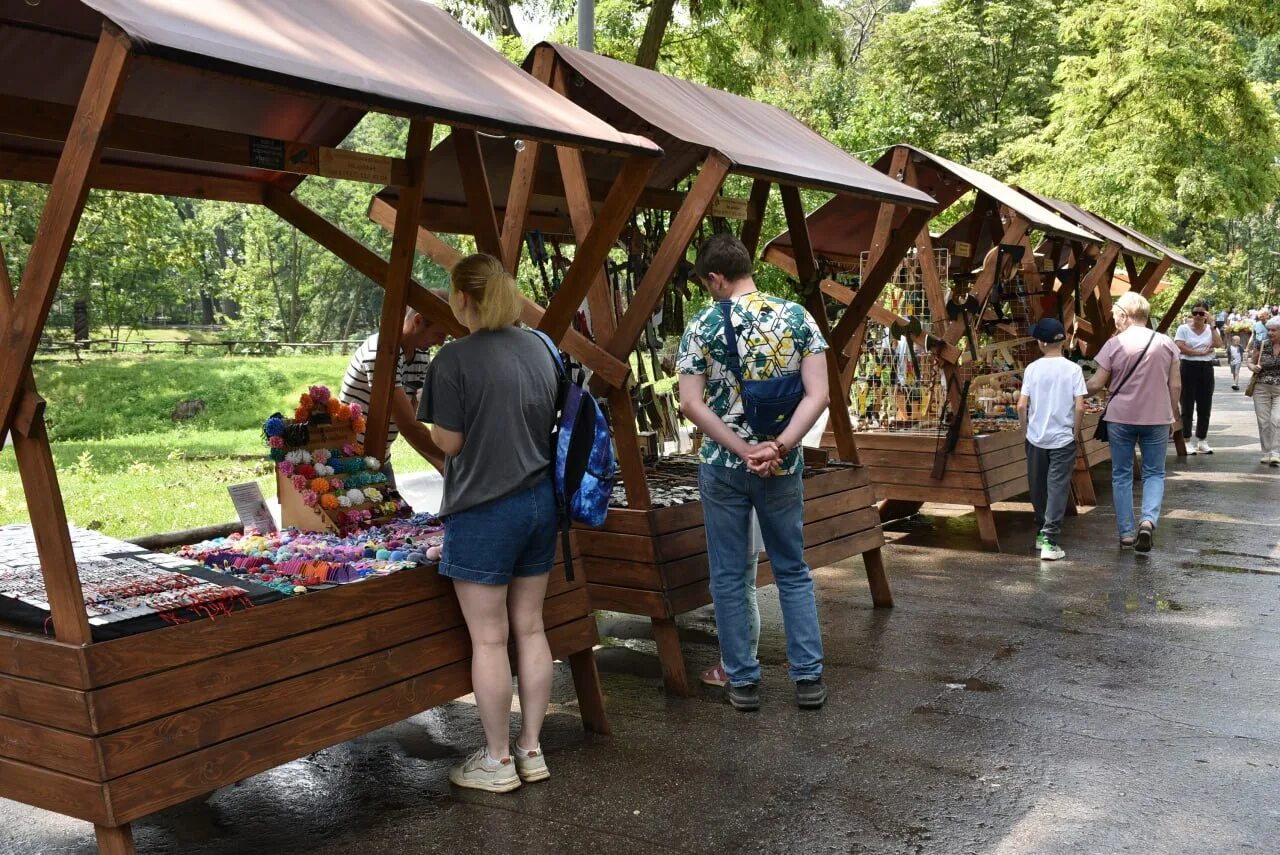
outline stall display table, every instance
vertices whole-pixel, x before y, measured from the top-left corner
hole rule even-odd
[[[711,603],[705,526],[701,501],[684,499],[690,488],[696,496],[696,461],[675,459],[662,461],[648,476],[652,496],[680,496],[671,506],[640,510],[612,508],[602,529],[581,529],[577,532],[591,605],[597,608],[650,617],[667,690],[678,695],[689,695],[690,687],[678,637],[675,616]],[[892,597],[879,552],[884,542],[867,469],[857,465],[835,463],[805,470],[805,557],[811,567],[819,567],[862,554],[875,607],[892,607]],[[767,556],[759,564],[758,586],[773,582]]]
[[[427,565],[220,615],[82,646],[57,642],[37,629],[0,626],[0,795],[107,827],[118,827],[162,809],[466,695],[471,691],[469,638],[450,583]],[[571,663],[585,728],[608,732],[592,649],[598,639],[583,580],[567,581],[561,565],[556,565],[547,592],[545,622],[553,656]],[[109,551],[145,554],[128,544],[72,529],[80,561]]]

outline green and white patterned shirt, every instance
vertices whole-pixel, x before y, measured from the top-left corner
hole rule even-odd
[[[814,320],[802,306],[755,290],[734,300],[732,317],[743,372],[746,380],[761,380],[798,373],[804,357],[827,351],[828,346]],[[727,346],[722,313],[718,303],[701,312],[688,325],[680,343],[676,366],[679,374],[707,376],[705,400],[709,408],[748,443],[758,443],[775,438],[756,434],[746,422],[738,383],[725,364]],[[701,461],[732,469],[746,468],[745,460],[712,440],[704,439],[701,448]],[[778,474],[794,474],[803,468],[803,455],[798,447],[790,451],[779,467]]]

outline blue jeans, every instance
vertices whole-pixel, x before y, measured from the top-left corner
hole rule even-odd
[[[1169,435],[1169,425],[1131,425],[1108,422],[1108,434],[1112,465],[1113,502],[1119,535],[1123,538],[1135,535],[1137,529],[1133,505],[1133,467],[1135,446],[1140,447],[1142,454],[1142,520],[1148,520],[1154,525],[1158,523],[1165,485],[1165,464]]]
[[[710,583],[723,662],[731,684],[737,686],[760,682],[760,672],[750,625],[749,587],[744,569],[753,558],[749,511],[756,511],[778,591],[783,615],[791,680],[819,678],[823,667],[823,654],[814,587],[803,553],[803,486],[801,474],[761,478],[748,471],[704,464],[700,467],[699,484],[704,510],[710,569]]]

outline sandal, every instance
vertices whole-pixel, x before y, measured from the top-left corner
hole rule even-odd
[[[722,664],[718,665],[700,674],[700,681],[707,685],[717,687],[723,687],[727,685],[729,681],[727,674]]]

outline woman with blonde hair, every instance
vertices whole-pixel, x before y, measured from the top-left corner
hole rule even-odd
[[[1141,552],[1150,552],[1163,501],[1166,453],[1172,425],[1178,420],[1181,390],[1178,349],[1169,337],[1147,327],[1151,306],[1141,295],[1131,291],[1121,296],[1112,307],[1117,334],[1105,343],[1095,358],[1099,369],[1087,384],[1090,394],[1108,388],[1108,400],[1102,418],[1106,423],[1112,464],[1113,501],[1121,546]],[[1141,522],[1135,521],[1133,498],[1133,473],[1135,446],[1142,450],[1142,487]]]
[[[452,579],[472,643],[472,680],[486,743],[449,772],[451,781],[460,786],[502,793],[550,776],[538,741],[551,694],[552,660],[543,624],[544,598],[556,548],[557,513],[551,474],[553,425],[556,417],[559,371],[543,339],[516,326],[521,300],[513,279],[493,256],[477,254],[462,259],[453,269],[449,301],[457,318],[472,332],[444,346],[433,361],[425,382],[422,417],[432,425],[432,438],[446,455],[441,513],[446,533],[438,572]],[[512,677],[507,642],[512,635],[515,641],[521,721],[514,759],[510,751]]]

